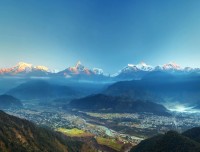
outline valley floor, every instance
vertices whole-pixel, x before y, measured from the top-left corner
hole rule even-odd
[[[60,108],[39,106],[35,105],[34,106],[26,104],[26,108],[22,109],[5,109],[4,111],[10,114],[18,117],[27,119],[39,125],[51,128],[57,131],[63,132],[65,134],[72,137],[85,137],[90,136],[96,139],[98,143],[109,147],[119,151],[123,146],[127,144],[136,145],[142,140],[157,134],[160,133],[164,133],[170,130],[175,130],[181,132],[185,130],[193,127],[200,126],[200,113],[193,114],[185,113],[174,113],[170,116],[160,116],[147,113],[97,113],[77,111],[67,111]]]

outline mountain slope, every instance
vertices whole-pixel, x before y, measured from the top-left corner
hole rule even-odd
[[[140,79],[146,74],[149,72],[154,70],[152,66],[148,65],[147,64],[142,62],[142,63],[136,65],[132,64],[129,64],[117,73],[113,75],[114,79],[119,80],[127,80]]]
[[[0,95],[0,108],[19,108],[23,106],[19,99],[16,98],[12,96],[8,95]]]
[[[85,97],[80,99],[72,100],[69,105],[72,108],[74,108],[82,110],[91,111],[110,112],[149,112],[151,113],[163,115],[168,114],[167,111],[167,109],[163,106],[159,104],[154,103],[149,101],[143,101],[137,100],[135,101],[131,99],[122,97],[116,97],[100,94],[95,94],[97,95],[93,95]]]
[[[69,67],[66,69],[55,74],[53,75],[58,77],[65,78],[79,80],[95,81],[99,80],[103,81],[108,79],[108,77],[103,74],[103,70],[98,68],[96,68],[90,69],[81,64],[81,63],[79,60],[74,67]]]
[[[196,127],[191,129],[190,129],[184,132],[183,135],[191,139],[195,140],[195,141],[200,143],[200,127]]]
[[[53,84],[50,84],[49,82],[41,80],[33,80],[22,84],[14,88],[7,92],[7,94],[12,95],[20,99],[47,99],[67,97],[73,97],[77,95],[77,92],[70,88],[70,87]]]
[[[21,62],[18,63],[18,64],[12,67],[8,68],[4,68],[0,69],[0,75],[9,76],[26,76],[24,77],[29,76],[44,76],[48,75],[50,71],[49,70],[47,67],[43,66],[33,66],[32,64]]]
[[[118,82],[108,87],[104,92],[105,94],[115,96],[127,96],[132,98],[135,100],[148,100],[156,102],[172,101],[176,101],[188,103],[197,104],[199,100],[200,88],[200,77],[186,76],[175,76],[166,72],[158,71],[154,71],[149,73],[141,80],[125,81]]]
[[[198,127],[194,128],[193,128],[181,134],[178,133],[174,131],[170,131],[163,135],[158,135],[151,138],[145,140],[140,143],[136,146],[132,148],[131,152],[172,152],[200,152],[200,144],[199,140],[200,134],[200,128]]]
[[[11,151],[14,152],[67,152],[80,152],[82,151],[87,152],[81,149],[85,147],[84,146],[82,142],[80,142],[74,141],[60,134],[47,129],[38,127],[36,126],[32,123],[26,120],[20,119],[16,117],[8,115],[2,111],[0,111],[0,151],[5,152]],[[88,152],[90,150],[89,146],[88,148]]]

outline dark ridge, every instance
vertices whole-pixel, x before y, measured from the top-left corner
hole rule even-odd
[[[11,151],[14,152],[85,152],[89,151],[93,152],[92,148],[89,147],[91,146],[86,146],[83,142],[75,141],[59,133],[52,131],[48,129],[39,127],[30,122],[26,120],[15,117],[7,114],[2,111],[0,111],[0,151],[5,152]]]
[[[22,84],[14,88],[7,92],[7,94],[12,95],[20,99],[47,99],[67,97],[73,97],[77,95],[77,92],[69,87],[65,86],[58,85],[56,84],[52,84],[46,81],[42,80],[32,80],[34,81],[29,81]]]
[[[122,113],[126,112],[130,113],[135,112],[145,112],[157,114],[162,115],[166,115],[168,114],[167,109],[163,106],[159,104],[149,101],[135,100],[125,97],[115,97],[102,94],[96,94],[94,95],[93,95],[71,101],[69,105],[71,108],[75,108],[81,110],[90,111],[109,112],[118,112]]]
[[[23,107],[23,106],[20,100],[12,96],[4,94],[5,95],[0,95],[0,108],[19,108]]]
[[[200,127],[195,127],[193,128],[188,130],[182,133],[183,135],[191,139],[195,140],[195,141],[200,143]]]
[[[199,141],[200,131],[199,133],[200,128],[194,128],[187,131],[182,134],[180,134],[174,131],[170,131],[163,135],[158,135],[151,138],[145,140],[140,143],[136,146],[131,149],[131,152],[200,152],[200,145]]]
[[[148,100],[153,101],[158,103],[163,102],[169,102],[168,98],[172,101],[179,101],[183,103],[191,103],[192,105],[196,105],[199,103],[200,85],[200,78],[198,78],[198,77],[194,79],[191,77],[178,75],[174,76],[171,76],[170,74],[162,72],[158,72],[154,71],[156,72],[149,73],[144,79],[140,80],[124,81],[118,82],[108,87],[103,93],[108,95],[115,96],[126,96],[131,98],[135,100],[139,99],[140,100]]]

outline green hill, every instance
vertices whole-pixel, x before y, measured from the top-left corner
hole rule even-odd
[[[131,149],[131,152],[200,152],[200,144],[198,138],[195,138],[200,136],[200,131],[199,133],[200,128],[196,129],[189,130],[187,131],[182,134],[180,134],[174,131],[170,131],[163,135],[158,135],[151,138],[145,140],[140,143],[136,146]],[[195,134],[196,132],[196,136]]]
[[[44,128],[39,127],[30,122],[7,114],[2,111],[0,111],[0,151],[3,152],[90,152],[96,151],[92,149],[88,145],[78,141],[72,140],[73,139],[67,137],[60,133]]]

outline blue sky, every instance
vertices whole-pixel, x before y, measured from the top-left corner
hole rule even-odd
[[[53,69],[61,70],[73,65],[80,59],[84,65],[91,67],[96,67],[103,68],[107,73],[111,73],[115,72],[129,63],[137,63],[143,61],[153,65],[163,64],[167,62],[173,61],[184,66],[200,67],[200,1],[198,0],[111,0],[0,0],[0,67],[11,66],[21,61],[47,66]]]

